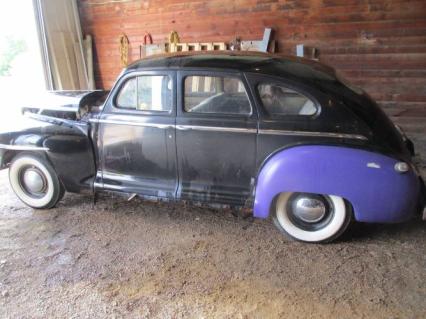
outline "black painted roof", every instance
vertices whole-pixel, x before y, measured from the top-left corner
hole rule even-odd
[[[305,78],[322,78],[327,77],[328,81],[335,76],[334,69],[323,64],[310,60],[293,56],[287,56],[257,52],[227,51],[191,51],[189,52],[181,52],[169,54],[164,54],[148,57],[135,62],[128,66],[127,71],[132,71],[153,68],[168,68],[175,69],[194,68],[225,69],[268,74],[275,75],[292,75],[292,77]]]

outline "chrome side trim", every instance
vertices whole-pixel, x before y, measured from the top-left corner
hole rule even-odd
[[[257,129],[238,128],[228,127],[221,127],[205,126],[185,125],[178,125],[177,124],[176,129],[181,130],[194,130],[207,131],[228,132],[249,133],[257,133]]]
[[[94,186],[98,189],[111,190],[123,191],[124,189],[124,187],[120,185],[105,184],[105,183],[101,185],[100,183],[96,183],[96,186]]]
[[[156,123],[146,123],[126,121],[117,120],[99,119],[91,119],[88,121],[95,123],[99,123],[123,125],[128,125],[159,128],[162,129],[175,128],[179,130],[192,130],[207,131],[226,132],[249,133],[257,133],[257,129],[247,128],[222,127],[212,126],[184,125],[158,124]],[[324,137],[346,139],[368,140],[368,138],[362,135],[354,134],[335,133],[327,132],[292,131],[288,130],[280,130],[262,129],[258,131],[259,134],[268,135],[276,135],[299,136]]]
[[[93,185],[94,188],[97,189],[103,189],[104,188],[102,183],[96,182],[94,182]]]
[[[276,130],[273,130],[263,129],[259,130],[259,134],[270,135],[277,135],[300,136],[323,137],[349,139],[368,140],[368,138],[362,135],[352,134],[337,133],[325,132],[320,132],[298,131]]]
[[[153,127],[162,129],[175,128],[181,130],[191,130],[212,131],[229,132],[252,133],[256,133],[257,129],[236,128],[228,127],[199,126],[191,125],[176,125],[166,124],[150,123],[146,123],[126,121],[117,120],[99,119],[91,119],[88,121],[95,123],[115,124],[120,125],[129,125],[147,127]]]
[[[137,122],[127,121],[118,120],[98,119],[90,119],[89,121],[93,123],[100,123],[109,124],[124,125],[137,126],[146,127],[150,127],[164,129],[173,128],[176,126],[168,124],[148,123]]]
[[[45,147],[41,147],[29,145],[14,145],[0,144],[0,149],[12,150],[27,151],[25,150],[32,151],[49,151],[49,148]]]

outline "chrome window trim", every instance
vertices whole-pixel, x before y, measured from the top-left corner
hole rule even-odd
[[[30,145],[14,145],[0,144],[0,149],[12,150],[27,151],[25,150],[32,151],[49,151],[49,148],[45,147],[34,146]]]
[[[353,139],[362,140],[368,140],[368,138],[362,135],[354,134],[337,133],[327,132],[302,131],[279,130],[261,129],[260,128],[259,133],[259,134],[268,135],[277,135],[300,136],[322,137],[339,138]]]
[[[137,114],[161,115],[172,114],[174,107],[173,101],[169,110],[150,110],[138,109],[136,104],[134,108],[130,106],[130,107],[119,106],[117,101],[122,90],[126,83],[134,79],[136,80],[136,91],[137,93],[138,79],[139,77],[143,77],[150,76],[150,77],[159,76],[165,77],[166,75],[172,82],[172,87],[171,91],[173,96],[174,88],[174,80],[170,73],[164,72],[165,73],[159,72],[152,72],[148,71],[144,72],[134,72],[128,73],[122,77],[112,100],[112,105],[115,110],[126,112],[131,112]],[[136,97],[138,104],[138,94]]]
[[[132,70],[127,72],[124,69],[120,74],[105,101],[102,109],[104,113],[111,114],[120,114],[143,115],[162,116],[166,115],[169,116],[173,116],[176,112],[176,107],[173,101],[170,111],[146,111],[134,109],[118,108],[115,101],[123,85],[127,80],[131,78],[135,78],[139,76],[150,76],[159,75],[168,76],[172,79],[173,83],[173,87],[172,92],[175,92],[176,88],[176,75],[175,77],[176,70],[172,69],[166,69],[162,67],[152,67],[140,70]]]
[[[291,118],[299,118],[304,119],[311,118],[313,119],[319,116],[322,110],[322,106],[314,96],[303,88],[298,87],[293,84],[285,83],[282,79],[278,80],[274,80],[268,81],[259,81],[255,86],[255,93],[262,108],[266,114],[268,118],[276,119]],[[261,97],[259,93],[259,86],[265,84],[272,84],[279,85],[287,89],[289,89],[302,96],[306,98],[312,102],[316,110],[313,114],[288,114],[270,113],[265,106]]]
[[[252,117],[255,112],[255,108],[250,97],[250,86],[242,72],[234,72],[215,70],[217,71],[209,70],[197,70],[199,69],[191,70],[189,69],[182,72],[181,81],[182,81],[181,86],[182,101],[181,110],[183,114],[191,116],[212,116],[242,118],[248,118]],[[245,95],[249,103],[250,109],[250,113],[234,113],[212,112],[193,112],[185,110],[185,82],[188,77],[220,77],[225,78],[225,77],[238,79],[243,85]]]

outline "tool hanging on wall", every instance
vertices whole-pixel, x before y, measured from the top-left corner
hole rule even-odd
[[[143,51],[147,44],[153,44],[152,36],[147,31],[144,36],[143,43],[143,45],[140,45],[140,57],[141,59],[143,55],[145,56],[147,55],[146,52],[143,54]]]
[[[122,67],[126,67],[128,64],[128,57],[129,45],[129,41],[126,35],[124,34],[122,34],[119,39],[119,48],[121,65]]]
[[[147,32],[146,32],[144,36],[143,45],[140,45],[139,49],[140,53],[140,58],[152,55],[159,54],[166,52],[166,45],[165,43],[159,44],[153,44],[153,40],[151,34]]]

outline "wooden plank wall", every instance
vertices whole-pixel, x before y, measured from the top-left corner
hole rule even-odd
[[[295,46],[300,43],[319,48],[321,61],[334,67],[351,81],[365,89],[372,96],[392,115],[414,117],[426,116],[426,0],[416,0],[214,0],[206,1],[190,0],[124,1],[92,0],[78,0],[83,32],[93,34],[95,49],[95,75],[98,88],[110,88],[121,70],[118,46],[118,38],[122,32],[130,38],[130,61],[137,59],[139,55],[138,45],[142,43],[145,30],[152,34],[154,42],[165,42],[171,30],[177,30],[183,42],[218,41],[228,42],[237,36],[247,40],[262,38],[264,27],[274,27],[280,53],[295,54]]]

